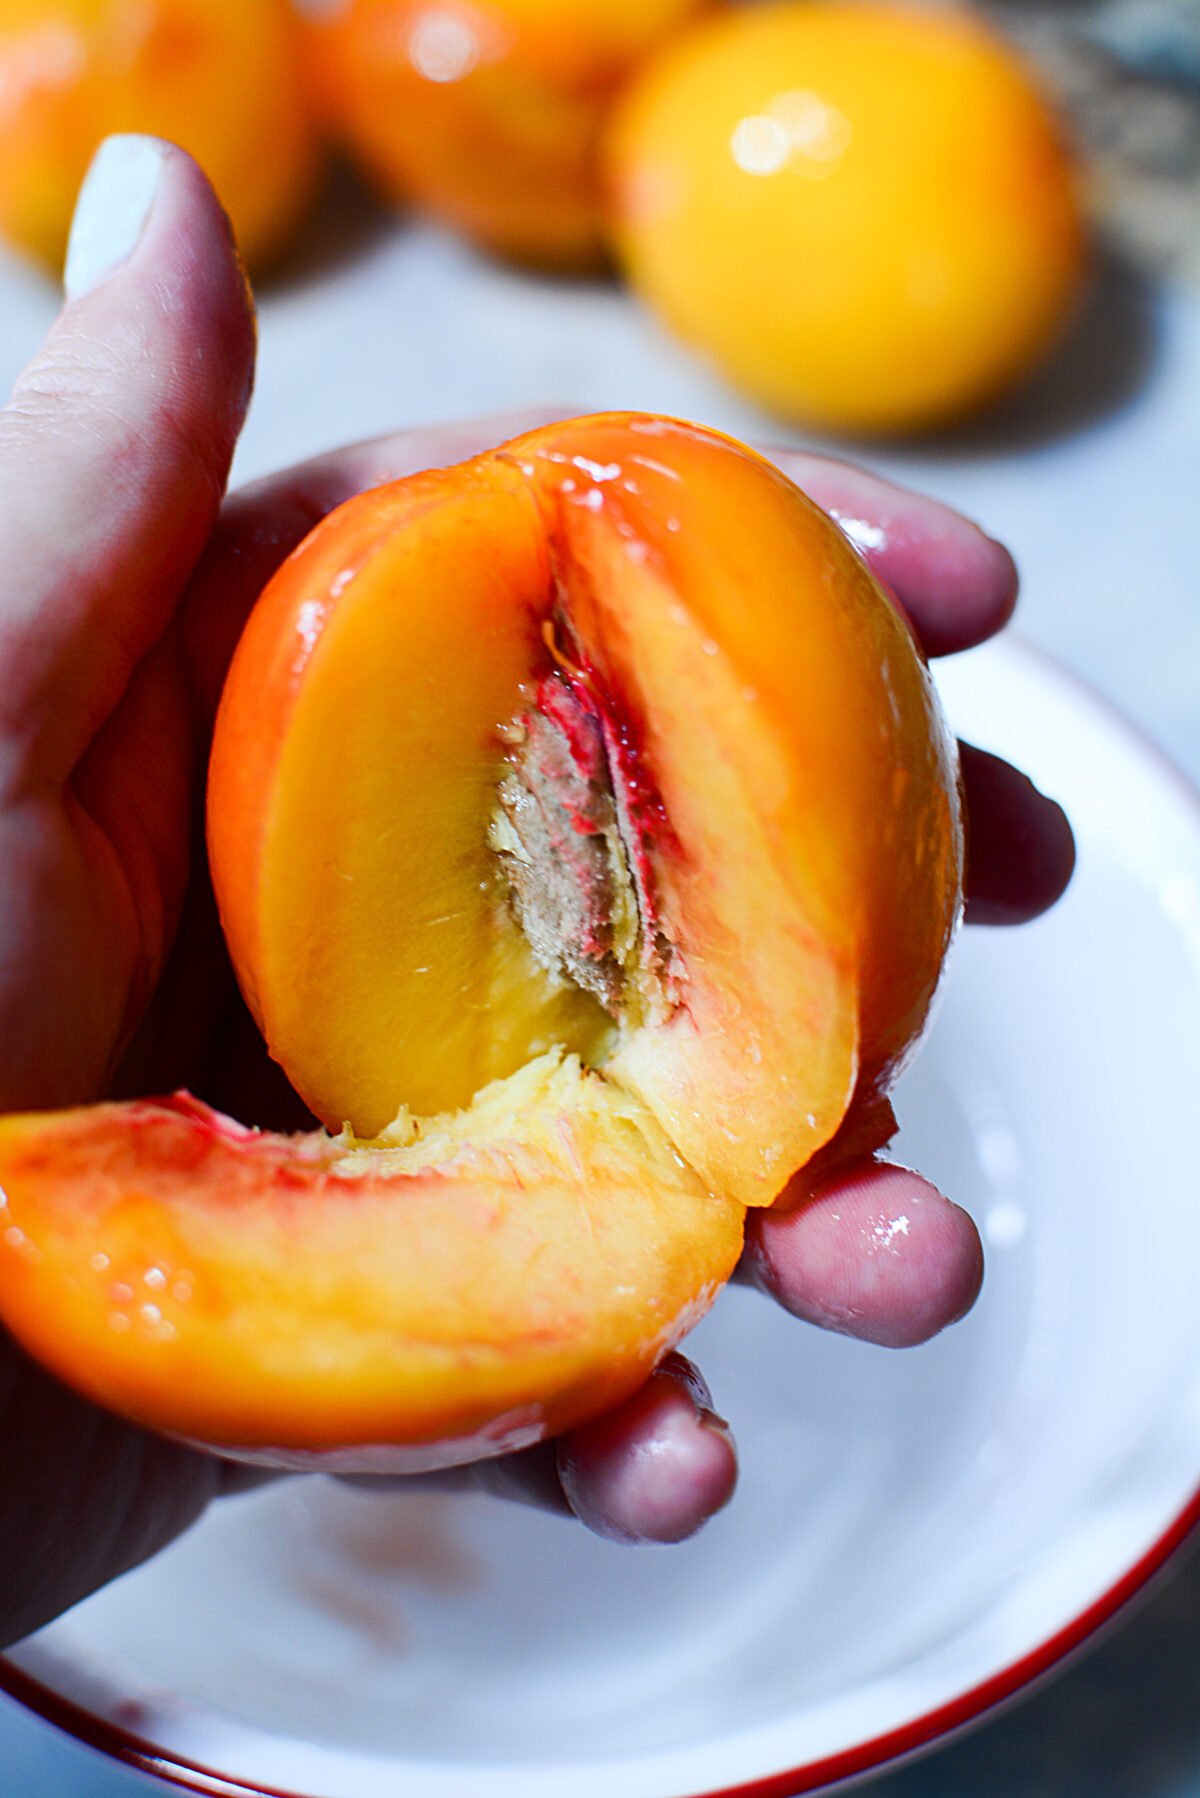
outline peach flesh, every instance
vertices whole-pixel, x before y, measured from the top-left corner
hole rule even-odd
[[[546,1058],[477,1100],[469,1133],[457,1119],[410,1121],[370,1145],[320,1134],[288,1138],[253,1132],[186,1096],[0,1120],[0,1310],[29,1352],[86,1395],[140,1423],[272,1466],[406,1473],[523,1447],[623,1401],[707,1308],[741,1251],[742,1207],[709,1192],[680,1161],[646,1112],[568,1062]]]
[[[488,456],[364,495],[331,517],[281,569],[250,620],[223,698],[209,783],[213,871],[233,959],[272,1050],[332,1129],[350,1114],[359,1136],[261,1139],[184,1102],[1,1120],[0,1315],[33,1353],[92,1396],[141,1422],[277,1463],[410,1468],[572,1427],[627,1397],[700,1314],[738,1260],[745,1205],[771,1203],[793,1172],[833,1139],[871,1146],[887,1123],[886,1084],[923,1022],[959,907],[962,844],[951,751],[922,665],[904,626],[837,530],[769,465],[722,437],[675,422],[619,415],[549,427]],[[188,1296],[167,1316],[155,1289],[119,1328],[112,1293],[185,1266]]]
[[[349,503],[285,567],[253,616],[229,679],[214,751],[210,840],[225,926],[243,985],[267,1041],[313,1109],[334,1129],[348,1116],[361,1136],[383,1129],[403,1097],[419,1112],[451,1108],[558,1040],[644,1098],[690,1163],[745,1203],[770,1203],[787,1177],[837,1131],[857,1083],[859,1106],[881,1093],[922,1023],[957,910],[961,843],[952,754],[910,637],[843,538],[774,468],[724,439],[678,422],[616,415],[550,427],[460,468],[421,476]],[[544,633],[563,617],[621,716],[636,721],[639,748],[686,855],[663,856],[657,868],[661,914],[689,975],[686,1007],[613,1036],[611,1019],[589,994],[551,982],[513,920],[489,835],[507,751],[497,724],[515,721],[552,661]],[[386,669],[402,669],[410,704],[398,709]]]

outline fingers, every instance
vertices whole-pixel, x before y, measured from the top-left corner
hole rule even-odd
[[[154,1553],[189,1525],[219,1491],[223,1466],[215,1459],[149,1435],[93,1408],[33,1364],[0,1333],[0,1440],[4,1445],[5,1478],[0,1485],[0,1539],[8,1548],[0,1558],[0,1648],[10,1645]]]
[[[677,1543],[691,1536],[732,1498],[737,1478],[737,1454],[727,1425],[714,1413],[709,1389],[692,1363],[672,1352],[633,1397],[603,1417],[556,1440],[520,1453],[420,1478],[421,1485],[438,1490],[474,1490],[578,1518],[595,1534],[629,1545]]]
[[[783,451],[772,453],[778,465],[842,525],[880,578],[898,598],[930,656],[960,651],[995,634],[1011,617],[1017,594],[1017,576],[1010,552],[948,506],[896,486],[854,466],[823,457]],[[960,746],[969,840],[966,917],[973,924],[1014,924],[1028,921],[1050,908],[1067,888],[1075,863],[1074,839],[1063,809],[1003,760],[965,744]]]
[[[999,758],[963,742],[959,747],[968,823],[966,920],[972,923],[1002,925],[1025,923],[1050,908],[1062,895],[1071,878],[1075,863],[1075,844],[1070,824],[1061,807],[1038,791],[1029,778]]]
[[[183,153],[153,139],[121,138],[102,145],[81,195],[68,261],[68,298],[61,315],[0,416],[0,550],[7,568],[21,571],[0,602],[0,663],[5,670],[0,742],[17,774],[61,784],[120,700],[144,656],[162,635],[214,520],[250,391],[255,330],[247,293],[226,220],[204,177]]]
[[[364,488],[425,468],[459,461],[538,422],[532,414],[508,414],[497,418],[409,431],[343,449],[255,484],[228,500],[185,603],[183,632],[188,666],[202,716],[212,718],[226,670],[249,609],[282,560],[330,510]],[[1011,611],[1017,584],[1008,552],[950,510],[852,467],[823,458],[780,453],[778,461],[824,503],[850,504],[859,541],[881,533],[869,555],[938,648],[962,647],[1000,627]],[[980,923],[1021,922],[1048,908],[1063,891],[1074,863],[1073,839],[1061,808],[998,759],[965,747],[962,761],[973,845],[968,876],[968,919]]]
[[[728,1428],[712,1409],[708,1389],[693,1366],[680,1355],[670,1355],[636,1396],[612,1413],[559,1439],[557,1454],[558,1476],[572,1511],[596,1534],[627,1544],[676,1543],[692,1535],[733,1496],[737,1472],[736,1451]]]
[[[750,1213],[743,1266],[753,1280],[792,1314],[827,1329],[889,1347],[915,1346],[965,1315],[978,1295],[983,1273],[982,1248],[972,1220],[917,1174],[889,1164],[872,1161],[841,1169],[818,1184],[809,1199],[791,1211],[759,1211]]]
[[[952,653],[987,640],[1009,620],[1015,605],[1019,582],[1011,554],[973,523],[937,501],[909,491],[854,466],[822,456],[775,450],[769,453],[780,468],[839,522],[884,584],[895,594],[930,656]]]
[[[709,1389],[692,1362],[672,1352],[633,1397],[598,1420],[527,1451],[415,1477],[420,1487],[440,1491],[475,1491],[576,1518],[603,1538],[628,1545],[677,1543],[693,1535],[732,1498],[737,1478],[736,1450],[728,1426],[714,1413]],[[354,1484],[377,1484],[395,1491],[410,1483],[405,1477],[365,1481],[352,1475]]]

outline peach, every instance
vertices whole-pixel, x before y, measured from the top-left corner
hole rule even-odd
[[[0,232],[9,242],[58,270],[62,262],[75,197],[98,141],[111,132],[146,132],[176,141],[201,163],[232,218],[241,249],[252,267],[264,264],[283,247],[311,194],[317,168],[317,141],[304,96],[297,30],[287,0],[6,0],[0,15]]]
[[[716,433],[663,418],[615,414],[549,426],[456,468],[425,473],[360,496],[331,515],[281,568],[252,614],[232,664],[217,721],[209,781],[210,863],[232,961],[269,1049],[334,1136],[280,1138],[252,1133],[183,1098],[0,1121],[0,1316],[59,1374],[143,1423],[294,1464],[415,1465],[495,1450],[585,1421],[633,1391],[710,1302],[738,1258],[745,1207],[771,1205],[818,1152],[877,1141],[889,1083],[921,1030],[960,909],[962,844],[954,751],[909,629],[836,527],[769,463]]]
[[[388,198],[430,212],[496,252],[531,264],[584,269],[601,262],[606,249],[598,167],[599,136],[615,95],[642,58],[685,20],[708,10],[716,0],[348,0],[313,25],[314,88],[327,121]]]
[[[838,432],[891,433],[932,428],[983,407],[1024,379],[1053,347],[1072,312],[1084,274],[1085,238],[1076,175],[1053,109],[1016,53],[969,12],[843,0],[785,2],[733,10],[680,34],[644,65],[613,117],[607,160],[618,253],[636,290],[678,331],[769,410]]]
[[[708,1304],[740,1252],[742,1208],[707,1191],[632,1101],[570,1061],[549,1056],[477,1103],[470,1137],[454,1119],[387,1136],[368,1148],[324,1136],[290,1139],[252,1132],[184,1097],[0,1121],[5,1321],[35,1355],[90,1397],[143,1423],[279,1465],[413,1470],[521,1447],[628,1396]]]

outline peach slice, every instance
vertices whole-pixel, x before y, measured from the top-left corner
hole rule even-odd
[[[140,1422],[273,1464],[409,1471],[519,1448],[628,1396],[707,1306],[739,1256],[743,1209],[708,1192],[637,1103],[569,1060],[551,1054],[478,1097],[468,1133],[460,1119],[406,1121],[370,1146],[319,1135],[290,1139],[250,1131],[185,1096],[0,1120],[4,1321],[41,1361],[94,1399]]]
[[[768,462],[710,431],[653,416],[611,415],[548,426],[486,455],[361,495],[329,517],[282,567],[252,615],[231,668],[216,728],[208,792],[212,871],[232,960],[269,1049],[335,1137],[268,1138],[181,1099],[0,1124],[0,1316],[62,1375],[145,1423],[285,1461],[332,1455],[343,1465],[421,1464],[494,1450],[584,1421],[631,1391],[707,1305],[737,1259],[744,1207],[774,1203],[795,1173],[834,1140],[869,1138],[890,1081],[923,1025],[960,907],[962,839],[953,748],[908,628],[835,526]]]

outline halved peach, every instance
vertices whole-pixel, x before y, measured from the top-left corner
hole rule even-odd
[[[769,1204],[834,1136],[861,1136],[924,1021],[960,906],[962,843],[953,748],[909,630],[835,526],[769,463],[722,436],[669,419],[617,414],[549,426],[454,469],[431,472],[361,496],[330,516],[283,566],[253,613],[230,672],[217,725],[208,791],[211,865],[232,960],[270,1050],[335,1137],[271,1138],[249,1133],[182,1099],[0,1124],[7,1232],[0,1230],[0,1315],[64,1377],[142,1421],[239,1450],[380,1466],[379,1444],[422,1462],[486,1452],[585,1420],[632,1391],[706,1306],[737,1260],[744,1206]]]

